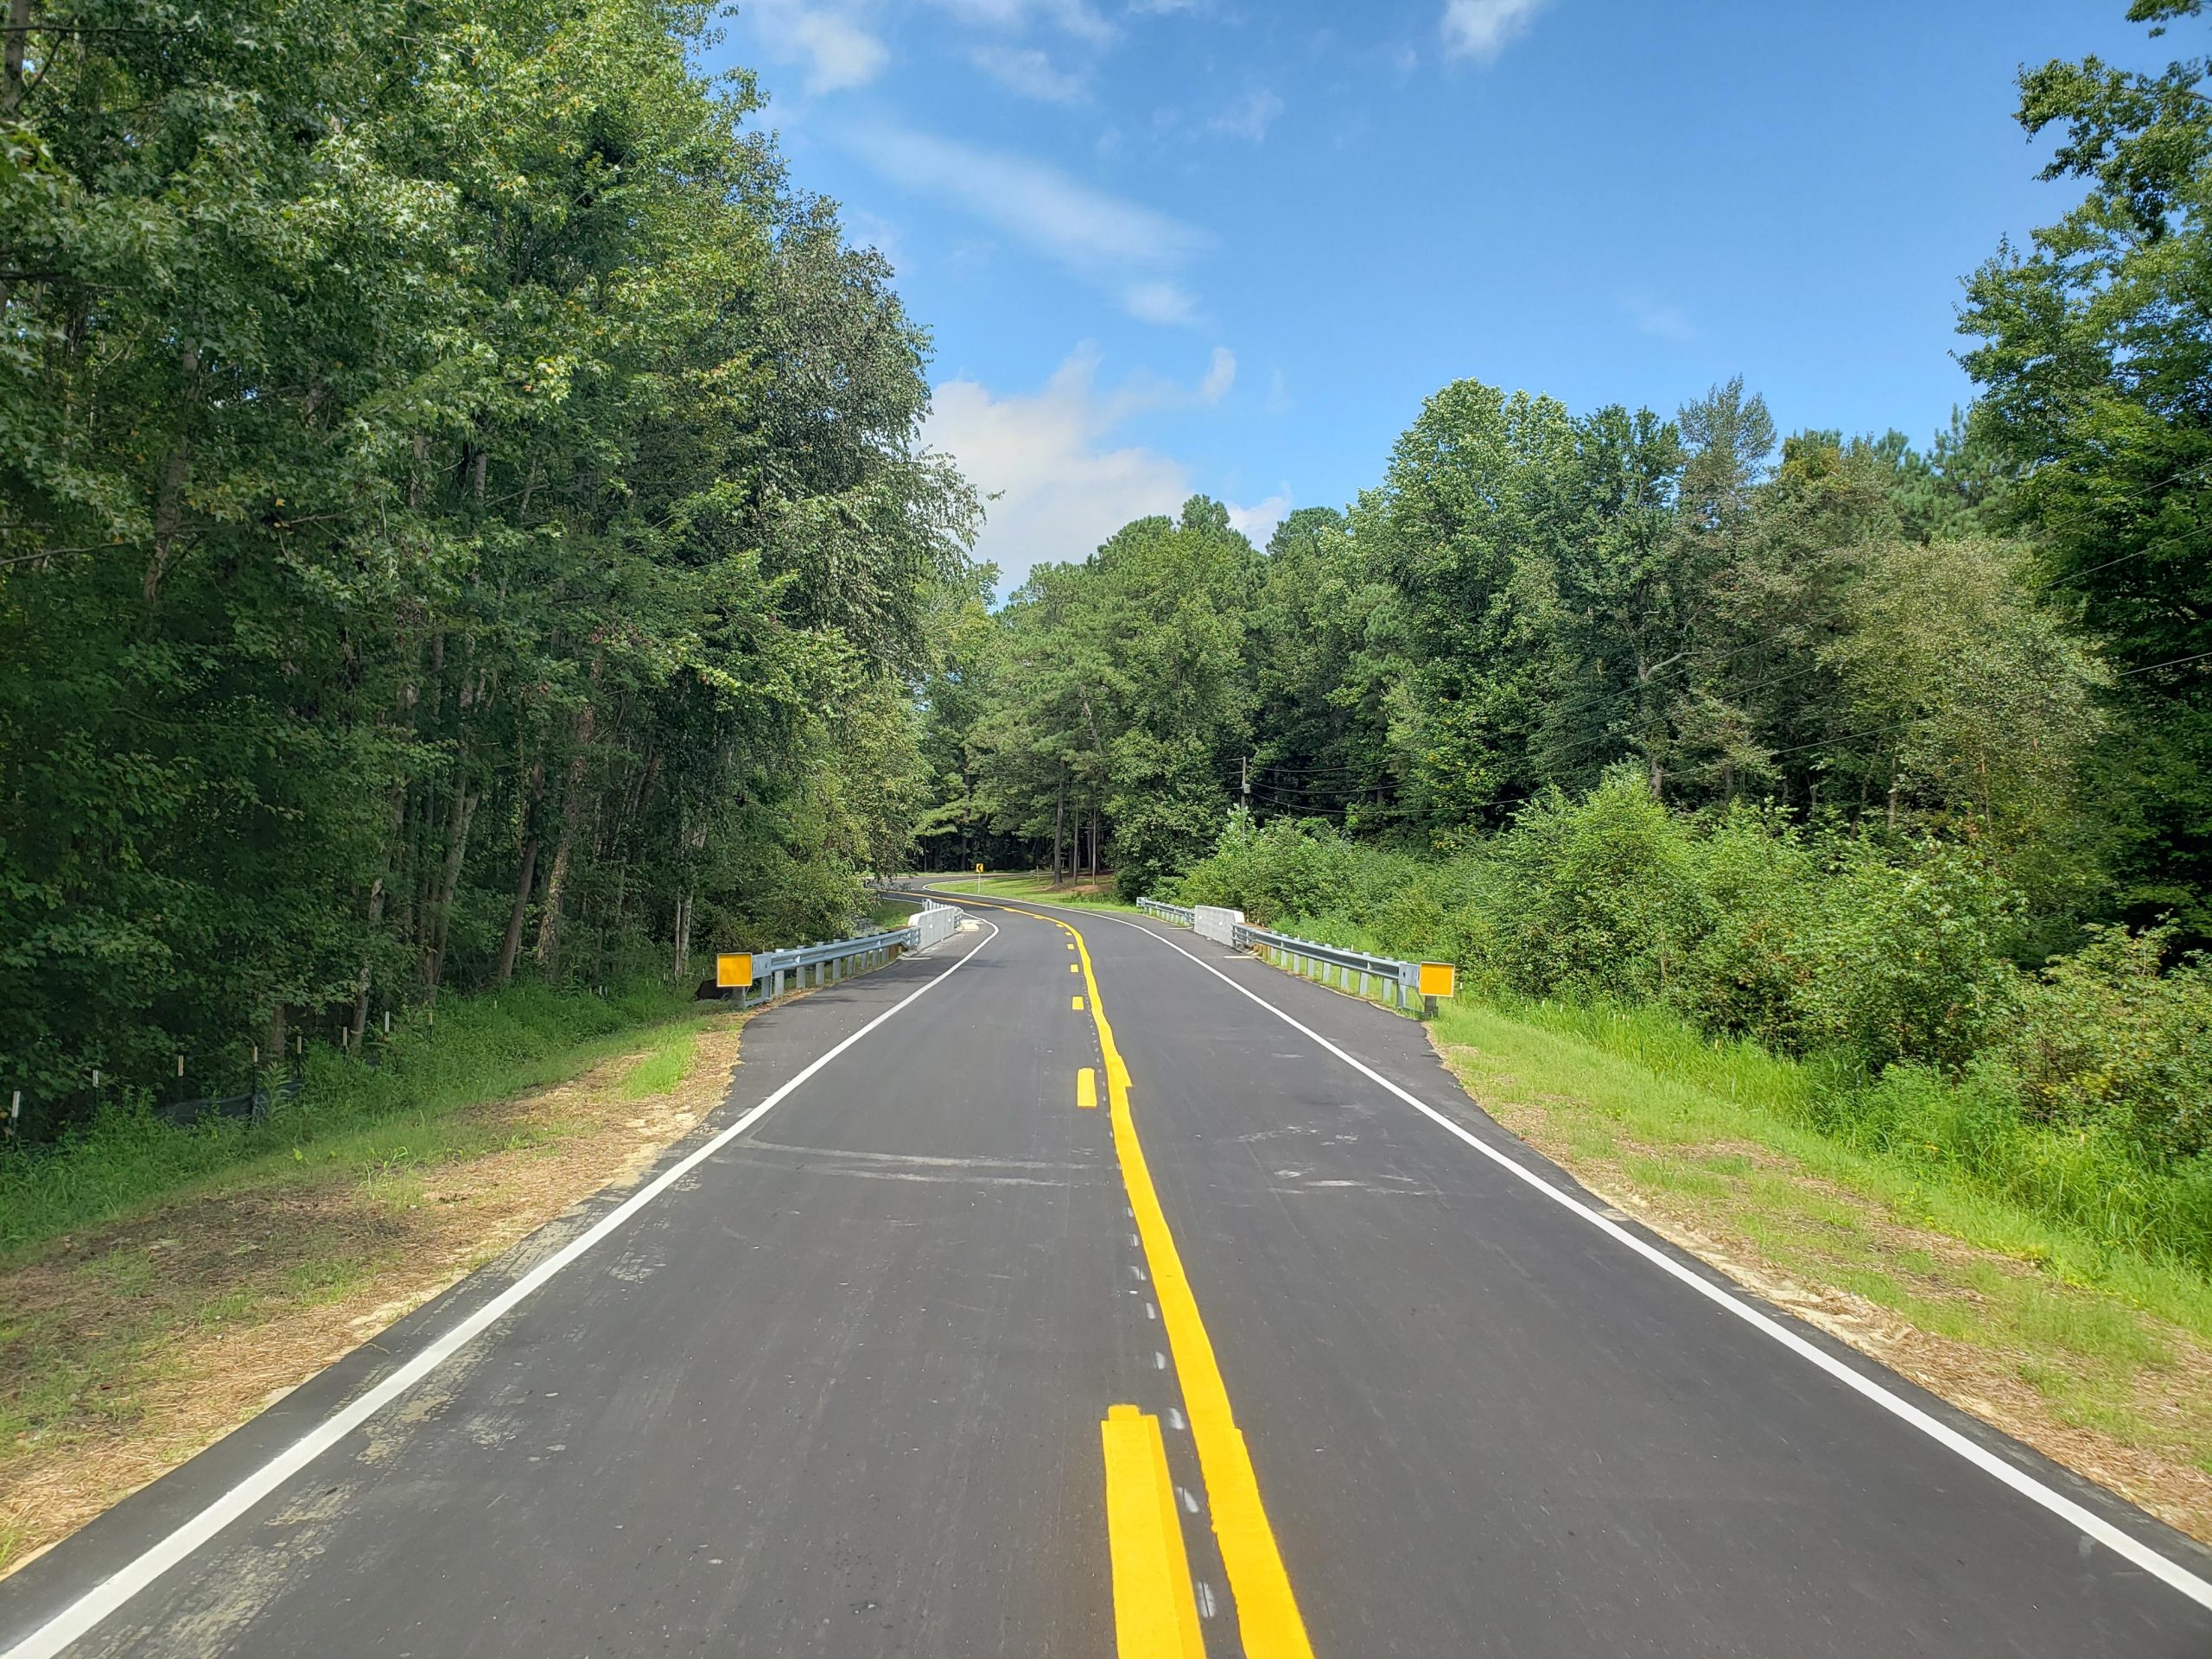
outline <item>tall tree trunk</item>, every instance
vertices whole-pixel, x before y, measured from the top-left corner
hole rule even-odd
[[[468,790],[466,777],[457,780],[447,857],[430,925],[432,932],[426,955],[424,980],[433,994],[441,987],[452,909],[464,864],[467,840],[474,816],[480,799],[480,791]]]
[[[367,920],[372,938],[365,950],[358,979],[356,1001],[351,1028],[353,1046],[358,1051],[366,1024],[371,987],[374,934],[384,915],[388,876],[398,855],[402,836],[404,831],[407,791],[404,785],[393,791],[391,827],[387,842],[386,871],[376,876],[367,904]]]
[[[153,553],[142,580],[143,598],[150,606],[156,599],[172,557],[175,541],[182,524],[184,486],[188,474],[190,446],[188,433],[181,430],[166,458],[153,512]],[[181,365],[186,382],[196,382],[200,366],[196,345],[188,343],[183,349]],[[188,407],[196,400],[196,391],[188,395]],[[10,34],[11,50],[17,37]]]
[[[692,889],[688,886],[678,891],[676,905],[673,944],[673,976],[679,985],[688,977],[690,950]]]
[[[1063,828],[1065,812],[1065,780],[1062,779],[1056,795],[1056,809],[1052,849],[1052,884],[1057,886],[1060,884],[1062,874]]]
[[[288,1033],[286,1006],[281,997],[271,1006],[267,1029],[265,1054],[273,1086],[283,1079]],[[259,1087],[257,1077],[254,1087]]]
[[[522,822],[524,839],[520,855],[519,874],[495,976],[495,985],[503,988],[511,982],[518,954],[540,848],[540,838],[533,826],[543,782],[543,758],[532,764],[524,798]]]
[[[372,953],[365,950],[358,977],[356,1001],[351,1025],[351,1045],[356,1052],[359,1050],[366,1026],[372,982]],[[385,879],[380,874],[374,880],[368,903],[367,918],[372,933],[380,922],[385,905]]]
[[[1095,882],[1101,871],[1101,816],[1098,807],[1094,804],[1090,814],[1090,874]]]
[[[0,119],[12,119],[20,112],[24,88],[23,71],[30,15],[29,0],[10,0],[4,48],[4,73],[0,74]]]
[[[522,850],[518,874],[507,927],[495,976],[496,986],[504,987],[511,982],[518,954],[530,898],[533,887],[541,839],[534,834],[527,836]]]
[[[573,753],[568,769],[558,838],[548,874],[539,930],[531,955],[541,969],[550,972],[558,957],[562,905],[571,859],[577,819],[582,810],[582,789],[594,722],[594,707],[588,701],[577,716]]]

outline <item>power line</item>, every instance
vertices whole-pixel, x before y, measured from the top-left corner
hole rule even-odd
[[[1882,726],[1779,750],[1769,751],[1768,759],[1779,759],[1788,755],[1825,747],[1835,747],[1864,737],[1884,734],[1935,717],[1924,713]],[[2119,678],[2212,659],[2212,650],[2119,671],[2113,677]]]
[[[2114,677],[2125,677],[2160,669],[2184,665],[2212,658],[2212,651],[2122,671]]]
[[[2187,535],[2167,537],[2086,569],[2065,572],[2050,579],[2039,591],[2051,591],[2078,579],[2191,540],[2202,541],[2207,532],[2201,528]]]

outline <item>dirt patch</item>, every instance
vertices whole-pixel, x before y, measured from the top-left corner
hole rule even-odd
[[[2095,1290],[2063,1283],[2034,1265],[1900,1219],[1878,1199],[1816,1176],[1777,1147],[1738,1140],[1664,1147],[1637,1141],[1580,1099],[1530,1090],[1474,1050],[1439,1044],[1447,1065],[1497,1122],[1570,1172],[1594,1194],[1770,1301],[2203,1542],[2212,1541],[2212,1349],[2189,1332]],[[1592,1120],[1603,1122],[1605,1152],[1592,1150]]]
[[[69,1236],[37,1259],[0,1272],[0,1576],[4,1576],[123,1497],[183,1461],[588,1195],[636,1180],[659,1154],[721,1102],[737,1059],[742,1014],[708,1016],[681,1080],[666,1091],[638,1098],[620,1087],[638,1054],[604,1063],[577,1080],[457,1114],[493,1150],[422,1167],[403,1163],[319,1175],[310,1166],[270,1185],[193,1198],[129,1224]]]

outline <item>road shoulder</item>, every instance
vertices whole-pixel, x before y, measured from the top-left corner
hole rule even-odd
[[[2212,1543],[2212,1341],[2200,1320],[2154,1312],[2190,1313],[2189,1287],[2167,1287],[2147,1309],[2120,1283],[2081,1282],[2027,1246],[1994,1249],[1955,1197],[1903,1180],[1872,1160],[1722,1095],[1489,1008],[1467,1007],[1431,1029],[1443,1062],[1490,1118],[1651,1230],[1778,1307],[2202,1542]]]
[[[294,1170],[192,1196],[122,1224],[80,1231],[0,1274],[0,1578],[22,1567],[113,1505],[188,1460],[588,1197],[632,1184],[723,1098],[747,1016],[719,1012],[639,1035],[636,1046],[567,1083],[460,1109],[438,1123],[435,1156],[410,1151],[400,1125],[381,1159],[318,1171],[310,1151]]]

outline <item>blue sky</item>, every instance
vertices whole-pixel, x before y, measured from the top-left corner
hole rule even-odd
[[[1971,391],[1952,357],[1960,280],[1998,245],[2063,213],[2079,187],[2036,181],[2042,155],[2012,121],[2018,66],[2092,51],[2132,63],[2172,55],[2124,20],[2121,0],[1421,0],[1351,6],[1233,0],[755,0],[732,20],[711,61],[757,68],[798,183],[839,200],[852,235],[890,256],[907,307],[936,336],[931,437],[998,499],[978,551],[1001,565],[1002,592],[1034,561],[1082,557],[1123,521],[1205,490],[1259,538],[1289,505],[1340,505],[1380,478],[1390,445],[1431,391],[1460,376],[1557,395],[1577,410],[1614,401],[1671,410],[1708,385],[1740,372],[1784,428],[1902,429],[1922,442]]]

